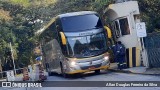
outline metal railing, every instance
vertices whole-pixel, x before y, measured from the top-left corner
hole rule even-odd
[[[149,35],[145,38],[144,39],[144,44],[147,51],[148,57],[149,67],[154,68],[159,68],[160,66],[160,57],[159,59],[160,55],[160,33],[153,33],[151,34],[147,34]]]
[[[7,72],[12,70],[7,70],[9,71],[4,71],[0,72],[0,79],[6,79],[7,75]],[[18,68],[20,69],[15,69],[16,71],[16,75],[23,74],[23,68]]]

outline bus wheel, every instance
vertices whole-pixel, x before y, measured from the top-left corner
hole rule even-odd
[[[64,78],[67,78],[68,76],[64,71],[62,64],[61,65],[61,73]]]
[[[100,74],[100,69],[96,70],[95,69],[95,74]]]

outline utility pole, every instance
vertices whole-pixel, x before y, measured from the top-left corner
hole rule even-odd
[[[14,59],[12,46],[11,41],[10,43],[11,55],[14,68],[14,72],[16,76],[16,72]]]

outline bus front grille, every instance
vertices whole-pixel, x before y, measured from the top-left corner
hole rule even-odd
[[[85,70],[90,68],[91,67],[98,68],[102,65],[101,64],[97,64],[97,65],[85,66],[81,66],[81,70]]]

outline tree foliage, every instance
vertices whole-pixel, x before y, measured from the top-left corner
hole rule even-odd
[[[160,31],[160,10],[159,12],[160,8],[160,0],[138,0],[141,13],[141,15],[142,21],[146,22],[147,26],[147,32],[151,33],[154,32]]]
[[[33,53],[33,49],[35,46],[36,39],[34,35],[35,32],[46,24],[55,16],[59,14],[70,12],[81,11],[90,10],[97,11],[103,18],[103,12],[107,7],[110,3],[113,3],[113,0],[0,0],[0,52],[0,58],[4,64],[5,58],[5,52],[10,49],[9,44],[11,41],[13,48],[14,52],[14,56],[17,64],[17,68],[20,64],[24,64],[26,65],[30,64],[30,61],[33,61],[35,57]],[[138,0],[141,13],[141,19],[147,23],[147,28],[148,32],[160,31],[160,11],[159,13],[160,5],[160,1],[158,0]]]

